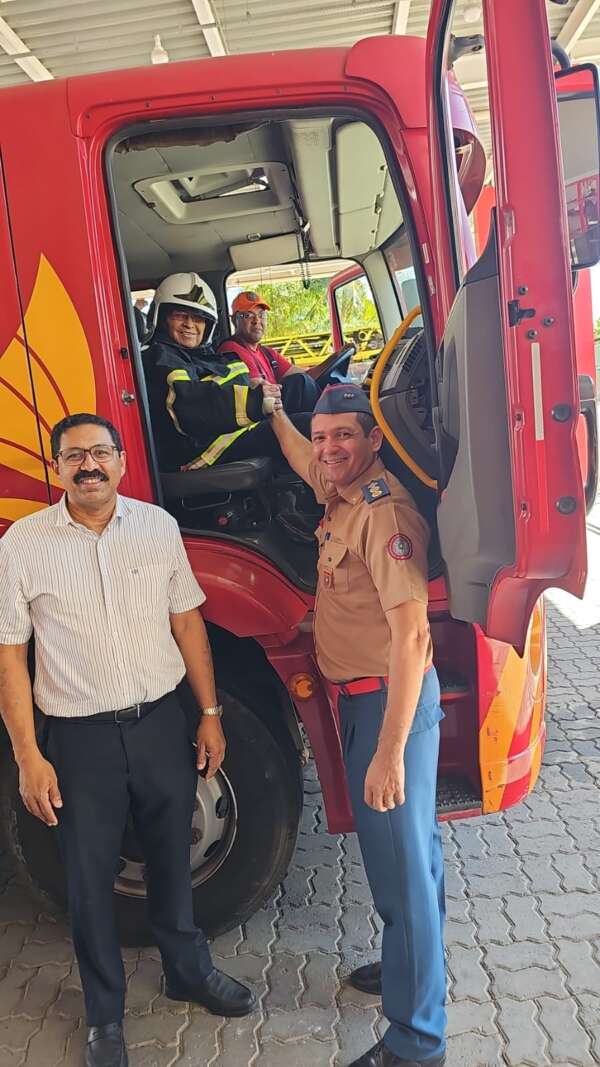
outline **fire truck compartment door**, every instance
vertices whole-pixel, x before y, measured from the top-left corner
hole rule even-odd
[[[442,493],[438,515],[441,546],[447,570],[451,612],[458,618],[480,624],[488,635],[522,648],[534,603],[547,587],[558,586],[581,597],[586,579],[585,502],[576,438],[579,403],[568,233],[555,88],[545,0],[483,0],[497,211],[490,242],[481,259],[465,273],[460,285],[451,255],[440,255],[438,284],[447,299],[445,335],[439,338],[437,440],[442,462]],[[439,99],[444,97],[452,0],[433,0],[428,37],[428,81],[434,229],[434,244],[448,251],[448,235],[459,231],[451,205],[453,175],[447,175],[441,141],[449,136]]]

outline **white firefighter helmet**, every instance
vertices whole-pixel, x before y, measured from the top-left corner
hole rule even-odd
[[[207,327],[202,344],[209,343],[218,320],[218,314],[215,296],[209,285],[195,272],[183,272],[167,276],[159,285],[155,293],[153,303],[149,312],[149,325],[151,333],[155,332],[157,325],[161,306],[166,305],[193,309],[203,317],[207,323]]]

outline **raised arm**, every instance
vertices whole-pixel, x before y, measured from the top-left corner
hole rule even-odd
[[[284,412],[283,407],[278,404],[271,419],[271,425],[280,445],[282,451],[289,464],[303,480],[310,483],[309,473],[309,466],[313,456],[312,445],[295,427]]]

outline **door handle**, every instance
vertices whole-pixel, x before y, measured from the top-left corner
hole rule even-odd
[[[588,453],[588,467],[587,480],[584,487],[586,514],[590,512],[595,502],[598,489],[598,422],[597,401],[594,381],[590,375],[578,375],[580,403],[580,411],[586,422]]]

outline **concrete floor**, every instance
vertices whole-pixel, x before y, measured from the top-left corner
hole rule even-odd
[[[447,862],[449,1018],[448,1067],[592,1065],[600,1063],[600,617],[600,512],[598,508],[589,534],[591,573],[584,603],[558,593],[549,596],[550,691],[548,705],[549,736],[540,780],[532,798],[502,815],[447,824],[444,829]],[[275,900],[244,926],[213,942],[217,965],[254,985],[261,997],[260,1011],[248,1019],[227,1021],[164,999],[159,992],[160,966],[154,950],[125,951],[129,986],[126,1027],[131,1067],[196,1067],[212,1063],[224,1067],[321,1067],[348,1064],[377,1039],[381,1022],[377,1001],[352,990],[343,979],[356,962],[377,957],[380,930],[369,896],[354,835],[331,837],[324,832],[318,783],[308,767],[303,825],[293,865]],[[79,979],[64,918],[44,912],[39,900],[9,874],[0,902],[0,1067],[69,1067],[82,1063],[83,1033]]]

